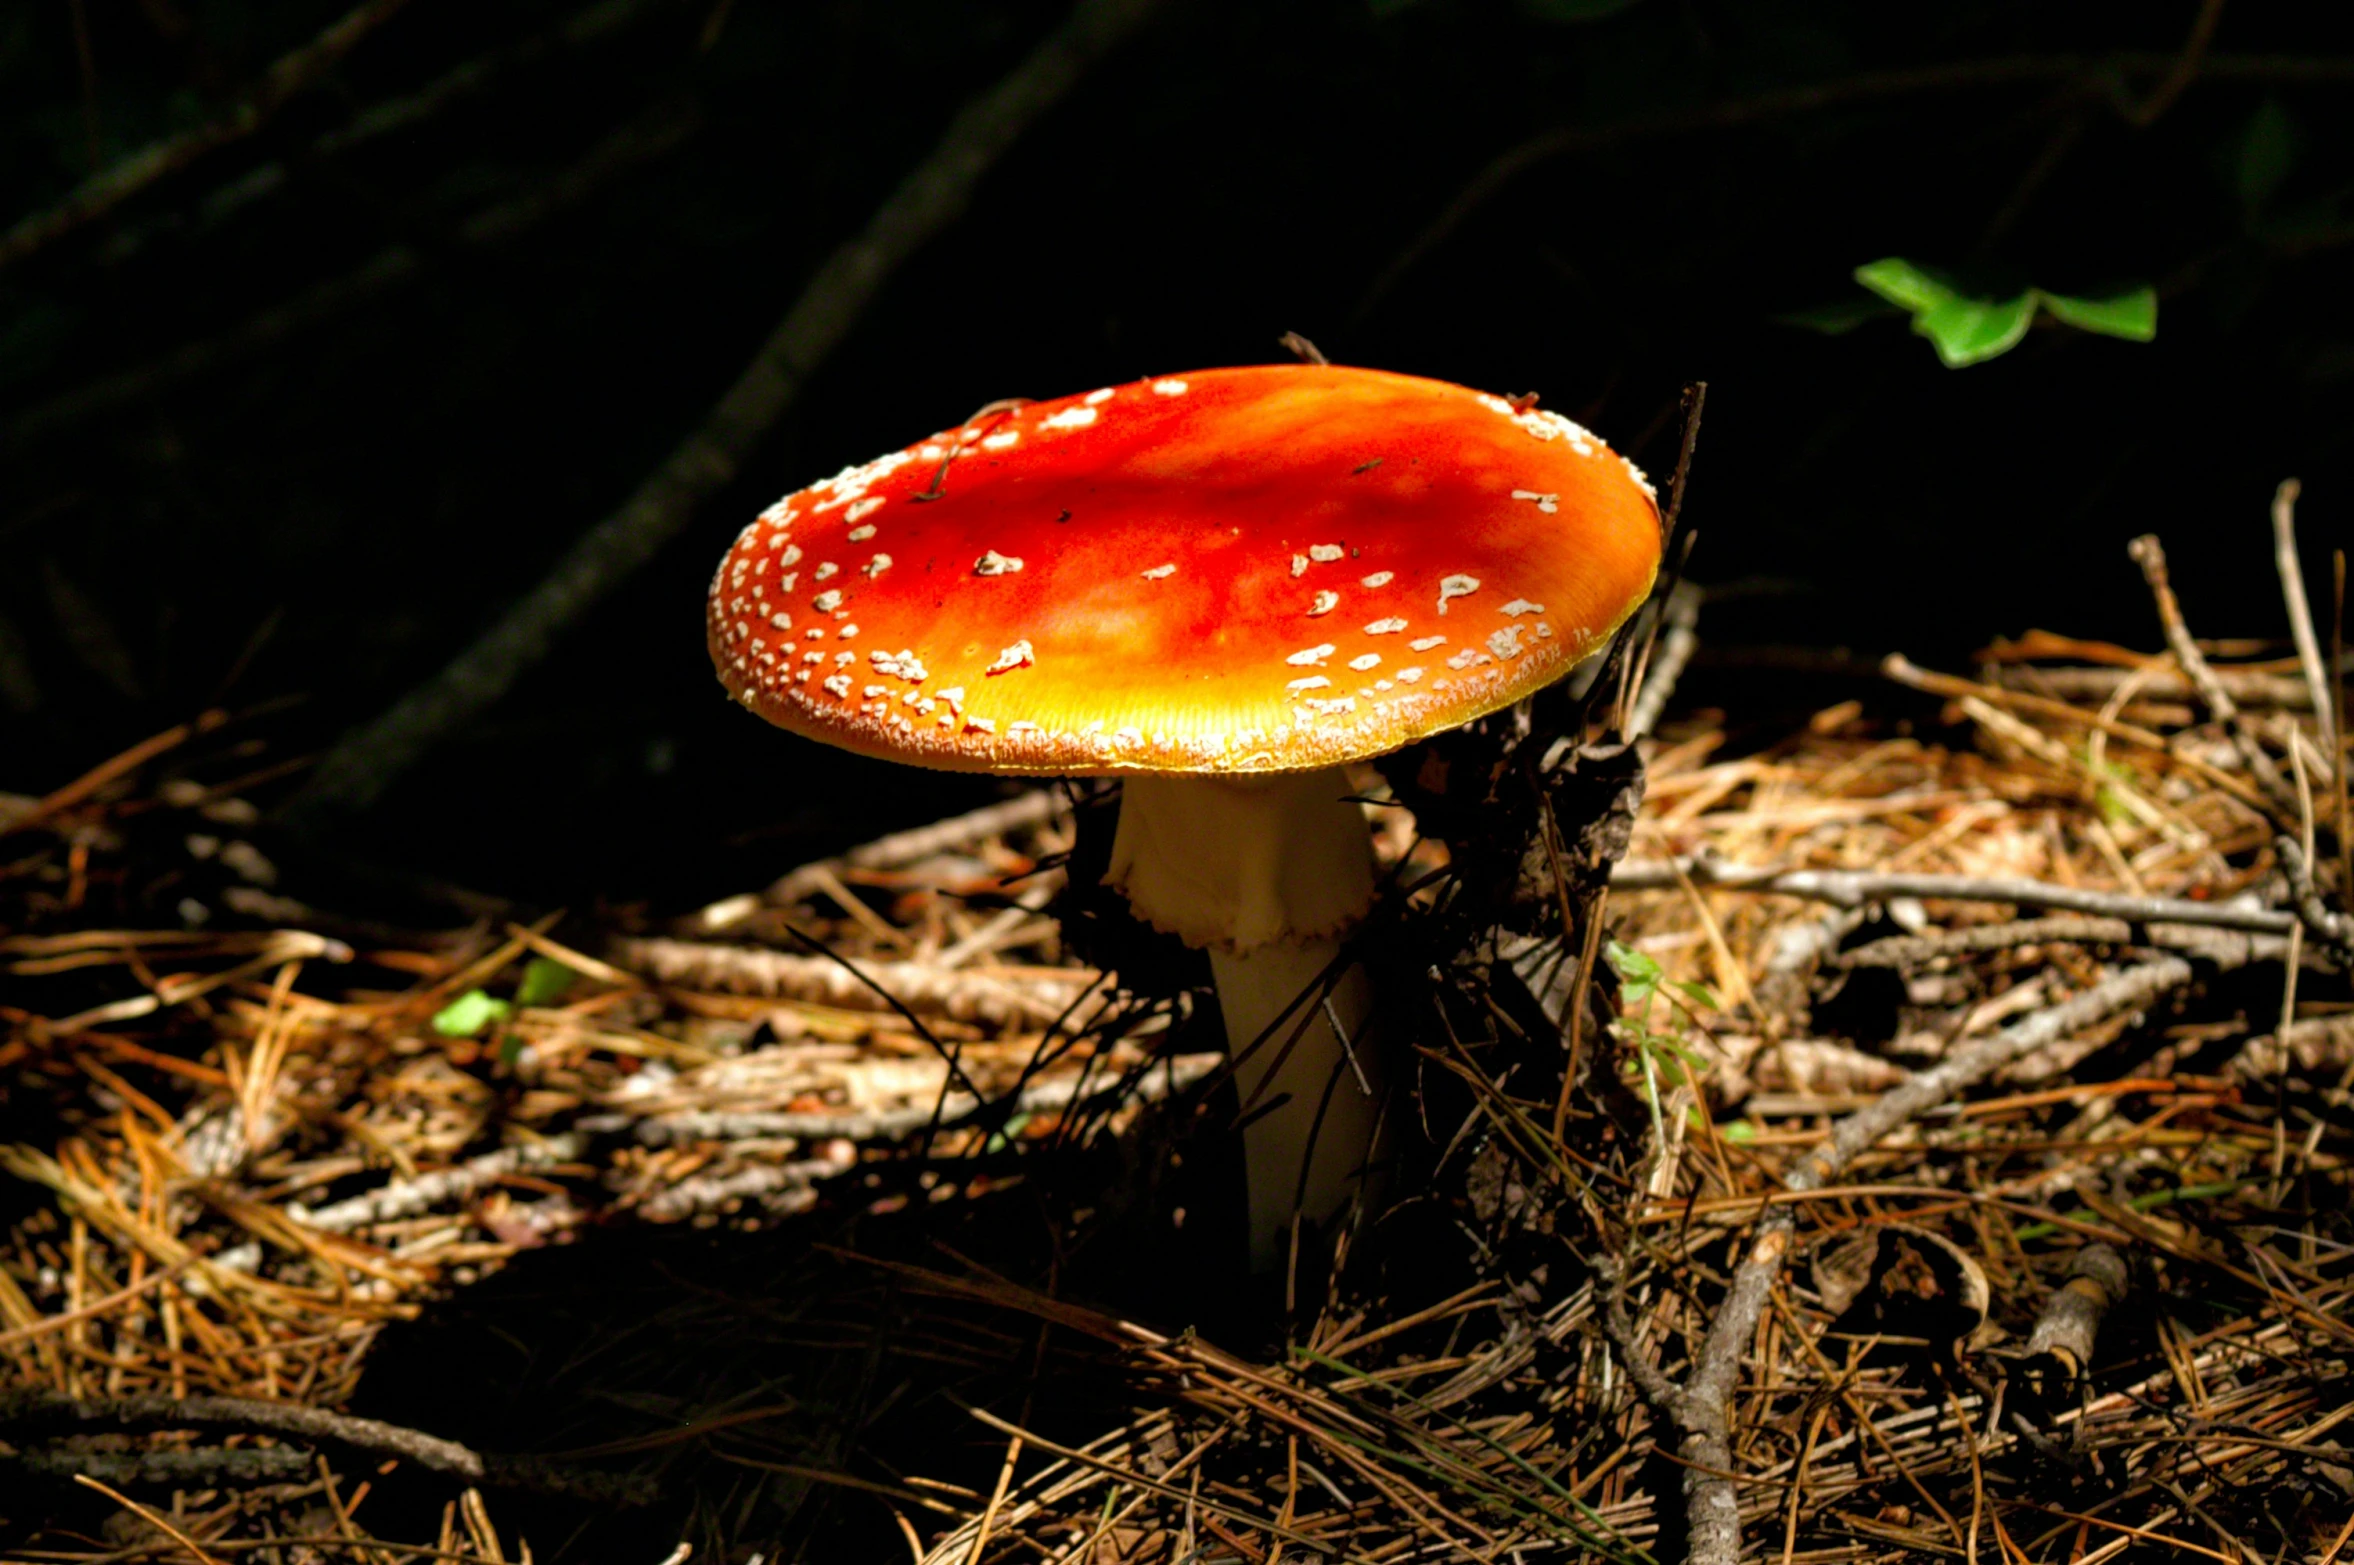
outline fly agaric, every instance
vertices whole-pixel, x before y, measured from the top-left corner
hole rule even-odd
[[[1443,382],[1349,367],[1288,365],[1197,371],[992,411],[777,501],[737,538],[709,590],[708,648],[730,694],[773,724],[862,754],[940,769],[1125,779],[1108,880],[1147,922],[1208,951],[1249,1120],[1244,1133],[1253,1265],[1273,1266],[1294,1213],[1319,1221],[1340,1210],[1367,1163],[1378,1118],[1370,1051],[1349,1049],[1371,1009],[1365,975],[1352,969],[1286,1051],[1296,1022],[1250,1048],[1328,967],[1375,894],[1369,831],[1344,767],[1496,710],[1550,683],[1598,647],[1648,594],[1661,554],[1655,495],[1638,470],[1564,416]]]

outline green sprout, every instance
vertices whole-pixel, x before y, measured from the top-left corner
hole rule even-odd
[[[508,1002],[492,996],[478,988],[463,993],[434,1015],[431,1024],[436,1033],[453,1038],[469,1038],[477,1036],[486,1028],[510,1014],[512,1008]]]
[[[1701,1012],[1721,1009],[1717,997],[1704,984],[1668,980],[1659,963],[1649,955],[1614,940],[1606,943],[1605,957],[1620,980],[1621,1017],[1611,1027],[1612,1033],[1633,1052],[1629,1067],[1641,1076],[1656,1135],[1662,1148],[1667,1145],[1660,1085],[1697,1084],[1710,1065],[1685,1042],[1686,1026],[1703,1026]],[[1659,1026],[1653,1023],[1655,1002],[1664,1001],[1666,1008]]]

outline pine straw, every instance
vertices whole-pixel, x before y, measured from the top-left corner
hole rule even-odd
[[[1452,1072],[1467,1101],[1406,1156],[1420,1203],[1443,1207],[1459,1257],[1417,1226],[1410,1254],[1347,1268],[1331,1302],[1277,1354],[1252,1363],[1127,1323],[1092,1323],[1127,1349],[1139,1417],[1084,1447],[1027,1439],[1005,1493],[924,1555],[928,1565],[1043,1557],[1108,1561],[1681,1558],[1683,1472],[1609,1337],[1614,1275],[1632,1349],[1679,1380],[1694,1360],[1766,1192],[1847,1113],[1927,1064],[2128,967],[2160,931],[1959,901],[1826,914],[1819,903],[1687,887],[1612,897],[1613,936],[1729,1002],[1689,1016],[1703,1089],[1666,1088],[1660,1145],[1624,1045],[1577,1093],[1559,1141],[1549,1131],[1557,1086],[1474,950],[1456,962],[1437,1010],[1407,1024],[1425,1061],[1424,1118],[1435,1118],[1429,1072]],[[2344,1179],[2354,1032],[2342,971],[2309,966],[2284,1056],[2279,958],[2246,983],[2206,974],[2192,990],[2061,1039],[1865,1155],[1797,1204],[1797,1253],[1899,1221],[1952,1239],[1990,1281],[1993,1319],[1975,1330],[1911,1295],[1832,1310],[1805,1265],[1777,1285],[1735,1394],[1735,1453],[1750,1553],[1784,1559],[2105,1558],[2138,1541],[2226,1559],[2317,1555],[2344,1543],[2354,1463],[2339,1447],[2353,1320]],[[1975,728],[1974,751],[1869,730],[1845,707],[1765,750],[1721,761],[1722,726],[1687,727],[1659,744],[1631,856],[1657,861],[1700,852],[1743,864],[2007,877],[2219,903],[2248,892],[2281,901],[2275,835],[2295,822],[2255,795],[2218,733],[2124,700],[2073,712],[2033,694],[2038,676],[2000,660],[1943,715]],[[2101,1339],[2089,1382],[2052,1396],[2020,1355],[2031,1325],[2085,1243],[2099,1240],[2128,1255],[2135,1283]],[[1911,938],[1918,953],[1895,980],[1870,947]],[[2158,744],[2114,742],[2126,722],[2168,724]],[[2098,648],[2103,666],[2155,667],[2122,649]]]
[[[1016,899],[1071,841],[1064,815],[891,869],[831,866],[692,952],[510,923],[429,936],[340,926],[177,852],[189,831],[233,841],[240,810],[183,751],[145,757],[7,840],[9,1172],[37,1189],[0,1252],[0,1345],[11,1383],[91,1399],[150,1392],[346,1404],[380,1331],[530,1250],[624,1222],[760,1228],[808,1208],[981,1197],[1045,1150],[1131,1128],[1138,1086],[1174,1100],[1211,1062],[1152,1060],[1188,1038],[1189,1007],[1118,992]],[[1051,1268],[875,1261],[947,1358],[1041,1374],[1051,1336],[1110,1420],[1049,1429],[1009,1373],[938,1437],[942,1478],[890,1469],[852,1442],[769,1465],[874,1495],[878,1543],[935,1565],[1045,1559],[1143,1562],[1681,1557],[1685,1471],[1624,1355],[1675,1381],[1688,1374],[1767,1195],[1846,1113],[1928,1064],[2146,958],[2162,931],[1967,901],[1837,907],[1696,885],[1609,895],[1609,935],[1718,998],[1680,1011],[1686,1066],[1582,1024],[1578,1077],[1564,1095],[1560,970],[1578,957],[1575,888],[1508,907],[1472,885],[1479,849],[1416,841],[1399,811],[1379,827],[1407,895],[1368,938],[1396,993],[1391,1025],[1420,1064],[1389,1210],[1325,1269],[1305,1257],[1280,1347],[1226,1351],[1168,1319],[1127,1320],[1064,1295]],[[1886,1139],[1792,1206],[1797,1263],[1777,1279],[1733,1400],[1735,1467],[1749,1553],[1789,1561],[2108,1558],[2135,1543],[2226,1560],[2321,1556],[2354,1506],[2346,1161],[2354,1019],[2342,973],[2309,943],[2284,1047],[2282,963],[2198,967],[2192,984],[2035,1052]],[[1967,685],[1896,669],[1949,704],[1916,734],[1849,705],[1741,754],[1721,719],[1696,718],[1655,741],[1631,858],[2034,879],[2088,889],[2283,905],[2277,836],[2302,824],[2149,655],[2050,639],[1998,650]],[[428,1558],[328,1541],[351,1523],[317,1460],[303,1478],[144,1489],[190,1544],[134,1521],[106,1541],[27,1533],[26,1558],[123,1559],[301,1545],[315,1557]],[[1834,1311],[1820,1258],[1840,1241],[1900,1222],[1953,1241],[1985,1272],[1987,1324],[1890,1279]],[[2086,1382],[2055,1387],[2019,1350],[2087,1243],[2122,1252],[2133,1283],[2102,1326]],[[970,961],[981,971],[903,1012],[792,964],[822,946],[858,963]],[[472,988],[512,999],[535,957],[577,975],[563,995],[460,1039],[431,1019]],[[2243,728],[2279,758],[2310,714],[2259,703],[2295,666],[2243,658],[2220,669],[2244,694]],[[1449,752],[1462,774],[1543,747],[1499,721]],[[498,1557],[478,1495],[444,1528],[441,1557]],[[161,928],[182,892],[216,913],[204,929]]]
[[[1019,1182],[1012,1156],[1024,1144],[1086,1145],[1214,1065],[1160,1047],[1184,1003],[1135,999],[1064,956],[1055,924],[1027,910],[1058,882],[1069,812],[886,872],[828,874],[832,898],[775,910],[705,950],[742,963],[773,955],[759,940],[811,946],[829,977],[926,962],[938,992],[902,1010],[862,985],[732,983],[726,973],[665,979],[659,939],[613,936],[622,967],[555,939],[556,918],[416,932],[336,921],[273,893],[274,870],[239,834],[257,815],[233,789],[207,784],[228,758],[201,746],[218,719],[174,733],[45,801],[0,796],[0,829],[19,822],[3,881],[0,1097],[14,1144],[0,1144],[14,1218],[0,1254],[0,1419],[36,1389],[80,1400],[220,1396],[338,1408],[353,1398],[378,1333],[518,1256],[613,1223],[756,1231],[819,1205],[821,1186],[873,1161],[891,1177],[847,1202],[875,1212]],[[171,1471],[114,1437],[0,1444],[0,1495],[28,1474],[111,1473],[140,1493],[164,1485],[192,1542],[214,1553],[310,1532],[329,1468],[289,1451],[301,1479],[260,1485],[253,1440],[203,1447]],[[467,1035],[451,1035],[449,1006],[478,990],[510,1008]],[[52,1541],[11,1500],[0,1519],[34,1555]],[[141,1548],[187,1550],[151,1527]],[[887,922],[850,888],[865,889],[896,916]]]

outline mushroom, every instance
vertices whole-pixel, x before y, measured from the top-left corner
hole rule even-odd
[[[1244,1137],[1254,1265],[1272,1267],[1294,1214],[1322,1222],[1341,1209],[1367,1168],[1379,1115],[1377,1050],[1354,1047],[1372,1007],[1362,971],[1342,973],[1320,1014],[1273,1025],[1328,969],[1375,894],[1369,830],[1344,767],[1505,706],[1554,680],[1598,647],[1646,596],[1660,560],[1656,498],[1640,472],[1564,416],[1443,382],[1356,368],[1289,364],[1190,372],[990,412],[777,501],[736,539],[709,591],[708,647],[730,694],[779,727],[874,757],[950,770],[1124,778],[1109,881],[1142,919],[1208,951],[1247,1115]]]

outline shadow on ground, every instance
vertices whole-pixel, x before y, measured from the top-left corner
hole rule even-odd
[[[972,1278],[982,1272],[1166,1328],[1242,1329],[1255,1303],[1238,1293],[1237,1236],[1208,1214],[1233,1196],[1184,1174],[1112,1216],[1061,1206],[1050,1189],[1089,1189],[1079,1169],[978,1183],[961,1166],[949,1197],[910,1186],[907,1205],[885,1213],[897,1168],[837,1183],[819,1209],[753,1229],[597,1228],[518,1258],[503,1271],[380,1336],[352,1410],[497,1452],[553,1456],[610,1474],[647,1474],[661,1487],[657,1503],[626,1508],[510,1491],[488,1496],[501,1532],[528,1538],[536,1561],[655,1565],[688,1540],[697,1562],[899,1558],[910,1546],[894,1510],[928,1538],[968,1501],[942,1483],[986,1494],[1003,1462],[1006,1438],[970,1415],[976,1405],[1053,1438],[1090,1439],[1122,1420],[1124,1375],[1105,1362],[1114,1350],[1082,1333],[943,1291],[905,1269]],[[399,1468],[378,1475],[362,1519],[381,1537],[429,1535],[453,1492],[449,1481]],[[1171,1221],[1190,1200],[1192,1220]]]

